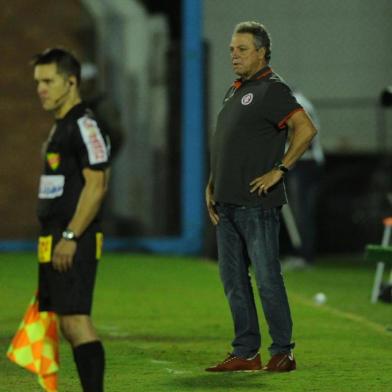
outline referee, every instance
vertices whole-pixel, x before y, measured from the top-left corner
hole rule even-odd
[[[39,185],[38,216],[41,226],[38,250],[39,268],[39,311],[52,311],[58,313],[62,334],[71,345],[83,391],[88,392],[103,392],[103,379],[105,363],[104,349],[90,318],[97,263],[101,254],[102,243],[101,218],[101,205],[106,192],[109,178],[110,144],[109,138],[97,123],[92,112],[81,101],[79,90],[80,80],[80,63],[69,51],[53,47],[33,57],[34,75],[38,94],[44,110],[52,113],[55,121],[43,148],[44,168]]]

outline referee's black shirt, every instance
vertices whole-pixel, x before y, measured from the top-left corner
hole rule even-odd
[[[80,194],[84,186],[83,169],[88,168],[95,170],[104,170],[109,166],[110,158],[110,141],[105,131],[101,129],[94,118],[93,113],[82,103],[73,107],[62,119],[56,120],[43,151],[44,157],[44,169],[40,180],[38,202],[38,217],[42,225],[66,226],[71,219],[76,209]],[[100,213],[94,218],[95,222],[100,219]]]

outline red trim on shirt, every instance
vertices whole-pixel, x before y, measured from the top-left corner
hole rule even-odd
[[[233,86],[237,89],[242,85],[242,81],[240,80],[235,80],[233,84]]]
[[[270,68],[262,74],[257,77],[256,80],[258,80],[262,78],[263,78],[271,73],[272,73],[272,69]]]
[[[293,114],[300,111],[304,111],[304,109],[302,108],[296,108],[287,115],[278,123],[278,127],[281,129],[285,128],[287,122]]]
[[[272,73],[272,69],[270,68],[269,67],[266,71],[253,80],[259,80],[265,77],[271,73]],[[233,82],[233,86],[236,90],[237,89],[242,86],[243,81],[240,79],[238,79]],[[250,80],[252,80],[251,78]]]

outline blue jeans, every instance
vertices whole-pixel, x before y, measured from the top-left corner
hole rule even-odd
[[[235,337],[232,343],[234,355],[246,358],[252,357],[258,352],[261,345],[261,336],[249,272],[249,265],[253,265],[257,286],[272,342],[269,350],[272,355],[290,352],[294,345],[291,341],[292,335],[292,321],[286,292],[281,271],[279,259],[280,208],[266,209],[232,205],[218,202],[216,207],[219,217],[219,222],[217,226],[217,236],[219,267],[221,278],[230,307],[234,324]]]

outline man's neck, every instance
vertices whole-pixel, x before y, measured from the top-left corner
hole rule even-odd
[[[258,67],[257,71],[256,71],[252,73],[248,76],[243,76],[242,78],[245,82],[245,80],[249,80],[251,79],[264,68],[268,66],[269,65],[265,62],[264,62]]]
[[[66,102],[61,107],[56,110],[55,109],[54,115],[55,119],[60,119],[64,118],[69,111],[75,106],[80,103],[81,103],[81,99],[80,96],[76,96]]]

